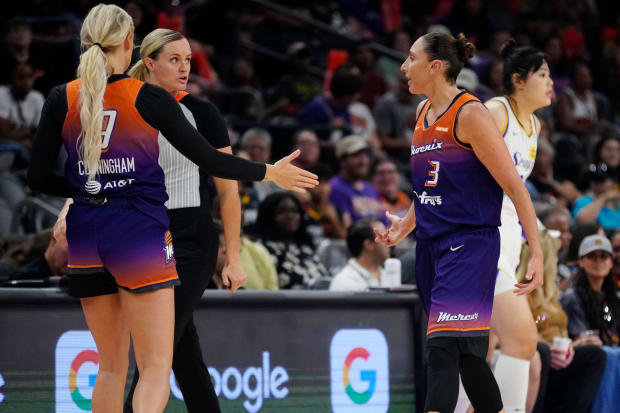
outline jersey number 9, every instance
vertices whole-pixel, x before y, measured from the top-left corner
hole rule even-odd
[[[117,110],[103,110],[102,135],[102,139],[101,152],[104,153],[108,151],[111,137],[115,124],[117,116]]]

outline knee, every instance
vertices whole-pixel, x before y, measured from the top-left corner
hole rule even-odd
[[[535,324],[527,322],[515,329],[511,339],[502,343],[500,337],[500,347],[503,353],[507,355],[525,360],[531,360],[536,353],[536,349],[538,337],[537,330]]]
[[[129,363],[128,354],[126,353],[106,355],[106,356],[99,355],[99,367],[100,371],[111,373],[120,374],[122,375],[127,373]]]

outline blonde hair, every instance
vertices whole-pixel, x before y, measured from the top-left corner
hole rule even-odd
[[[131,17],[121,8],[115,5],[99,4],[91,9],[83,22],[80,35],[81,45],[85,50],[81,55],[76,75],[81,79],[80,96],[80,109],[81,133],[78,142],[78,154],[84,165],[89,181],[94,179],[97,172],[101,153],[103,113],[103,99],[106,88],[108,76],[112,73],[113,69],[105,52],[110,50],[122,44],[133,29],[133,22]]]
[[[128,72],[129,76],[141,81],[149,81],[149,73],[144,61],[147,57],[155,60],[166,44],[176,41],[186,39],[181,33],[169,29],[159,28],[149,33],[143,40],[140,46],[140,54],[141,58]]]

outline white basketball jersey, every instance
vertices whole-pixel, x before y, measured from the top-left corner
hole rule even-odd
[[[532,171],[534,166],[537,148],[537,132],[536,132],[534,115],[530,115],[530,125],[521,125],[514,112],[507,98],[505,96],[492,98],[502,103],[506,113],[506,124],[500,131],[503,135],[504,140],[508,149],[517,171],[523,182],[528,178]],[[513,220],[517,218],[517,214],[514,205],[508,196],[504,194],[501,216],[502,224],[507,220]],[[527,134],[525,129],[531,130],[530,135]]]

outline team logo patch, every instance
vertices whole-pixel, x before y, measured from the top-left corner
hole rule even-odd
[[[172,241],[172,237],[170,231],[165,232],[165,242],[164,249],[166,261],[165,262],[166,265],[170,263],[174,258],[174,254]]]

